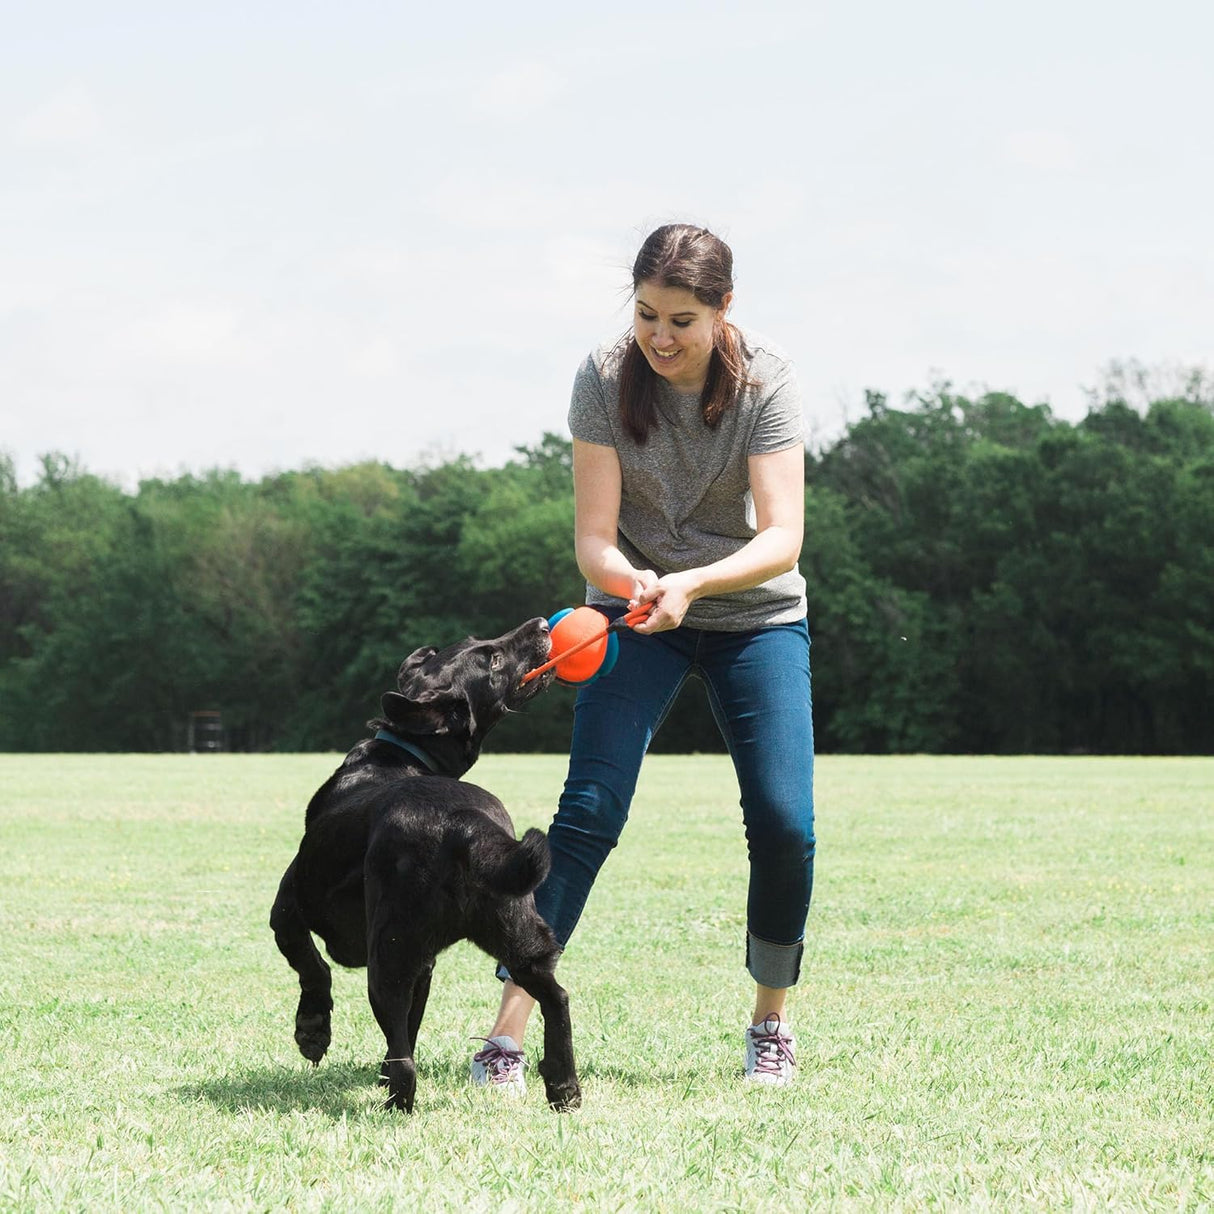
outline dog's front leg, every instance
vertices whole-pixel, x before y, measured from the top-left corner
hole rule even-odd
[[[270,922],[278,948],[298,975],[301,991],[295,1021],[295,1039],[302,1055],[316,1066],[329,1048],[331,1036],[331,969],[321,956],[300,910],[295,892],[295,866],[294,861],[284,875],[271,913]]]
[[[550,966],[556,964],[554,959],[541,967],[511,966],[511,978],[538,1002],[544,1022],[544,1055],[539,1064],[539,1071],[544,1080],[548,1104],[558,1112],[578,1108],[581,1103],[581,1093],[574,1062],[568,994],[556,981]]]

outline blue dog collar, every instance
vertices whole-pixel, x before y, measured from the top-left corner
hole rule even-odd
[[[381,727],[375,735],[375,739],[388,742],[407,752],[425,765],[432,774],[438,775],[442,774],[438,766],[432,758],[418,746],[403,739]]]

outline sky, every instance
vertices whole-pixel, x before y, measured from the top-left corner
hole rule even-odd
[[[423,467],[463,454],[494,466],[551,432],[563,435],[573,372],[592,346],[628,328],[631,258],[649,230],[670,220],[706,224],[730,243],[735,259],[734,321],[774,339],[796,362],[810,444],[827,447],[863,412],[866,388],[899,403],[943,380],[965,394],[1004,390],[1070,421],[1082,418],[1113,363],[1134,361],[1166,378],[1214,363],[1214,5],[1205,0],[887,0],[647,4],[276,2],[0,2],[0,446],[27,485],[51,451],[124,485],[223,467],[253,478],[288,469],[374,460]]]

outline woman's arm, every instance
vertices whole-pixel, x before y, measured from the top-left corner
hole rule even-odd
[[[653,571],[636,569],[619,549],[617,541],[622,479],[618,456],[614,448],[573,439],[573,464],[575,511],[575,552],[579,569],[589,582],[605,592],[630,601],[658,581]]]
[[[799,445],[782,451],[748,457],[748,471],[756,513],[756,535],[738,551],[709,565],[673,573],[658,579],[637,596],[641,602],[656,601],[656,606],[646,621],[635,626],[639,633],[655,632],[679,626],[692,602],[706,596],[723,594],[755,587],[796,566],[802,546],[804,521],[804,447]],[[615,506],[618,512],[619,476],[617,460]]]

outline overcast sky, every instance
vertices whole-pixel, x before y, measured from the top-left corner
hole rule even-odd
[[[1077,420],[1110,360],[1214,368],[1214,5],[1207,0],[942,0],[811,3],[462,3],[107,3],[0,0],[0,443],[28,484],[42,452],[61,451],[131,487],[142,477],[229,466],[247,474],[376,458],[402,467],[466,453],[492,465],[564,424],[571,377],[588,348],[628,325],[628,268],[639,241],[657,223],[683,219],[711,226],[735,249],[735,320],[777,340],[797,362],[810,438],[829,442],[874,387],[895,401],[944,377],[962,391],[1006,390]]]

